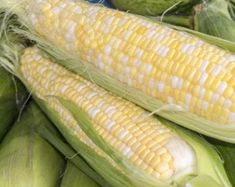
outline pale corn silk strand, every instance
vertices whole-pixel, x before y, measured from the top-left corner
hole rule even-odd
[[[136,166],[148,174],[161,180],[170,182],[175,176],[182,172],[190,173],[195,172],[196,164],[196,159],[195,154],[191,147],[177,135],[152,116],[148,116],[148,113],[139,107],[119,97],[115,96],[94,84],[72,73],[61,66],[52,62],[47,58],[41,54],[37,48],[27,48],[21,59],[21,64],[20,68],[24,78],[38,97],[45,100],[60,116],[63,123],[73,130],[76,135],[85,143],[95,150],[99,154],[107,158],[112,162],[108,156],[101,150],[86,136],[70,113],[55,99],[49,99],[48,95],[53,96],[58,96],[75,103],[87,113],[92,121],[95,129],[104,139],[108,143],[117,150]],[[135,123],[142,116],[145,120]]]
[[[228,52],[206,43],[185,33],[176,31],[161,25],[157,23],[153,23],[130,14],[94,5],[80,1],[75,2],[70,0],[35,0],[27,8],[31,23],[37,32],[55,45],[80,57],[84,63],[89,63],[94,65],[102,71],[109,75],[162,101],[167,104],[173,104],[182,106],[186,111],[191,112],[219,124],[235,124],[235,97],[234,90],[235,80],[234,76],[235,68],[235,56]]]

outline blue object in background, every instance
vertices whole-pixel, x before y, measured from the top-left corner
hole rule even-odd
[[[107,0],[88,0],[89,2],[94,3],[100,3],[108,7],[113,7],[109,1]]]

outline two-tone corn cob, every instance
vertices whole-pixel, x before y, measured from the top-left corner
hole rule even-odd
[[[211,179],[203,182],[210,182],[214,180],[219,184],[225,186],[230,186],[218,156],[204,141],[192,134],[177,128],[169,127],[137,106],[119,97],[115,96],[92,83],[74,74],[50,60],[47,56],[34,47],[26,49],[21,57],[19,64],[16,62],[12,69],[22,80],[51,119],[57,126],[72,146],[79,151],[92,166],[108,181],[115,186],[140,186],[152,184],[149,186],[163,186],[182,185],[185,183],[191,184],[191,177],[198,176],[200,181],[201,176],[208,175]],[[80,114],[64,105],[59,98],[69,101],[86,114],[87,118]],[[111,147],[113,154],[107,154],[107,149],[104,149],[93,136],[101,137],[105,144]],[[84,129],[92,129],[94,129],[94,133],[91,137]],[[74,113],[85,123],[77,123]],[[114,153],[120,154],[122,159],[117,161]],[[107,162],[112,169],[108,171],[104,166]],[[87,154],[90,149],[93,154]],[[105,163],[100,162],[101,159]]]
[[[73,129],[77,136],[83,141],[99,153],[102,154],[102,151],[95,146],[84,133],[78,125],[76,121],[72,116],[60,103],[56,102],[52,99],[48,99],[47,96],[60,96],[73,102],[87,112],[92,121],[95,128],[99,135],[100,135],[116,149],[121,152],[135,165],[144,169],[148,174],[153,176],[162,180],[168,180],[186,169],[189,173],[194,172],[196,161],[195,155],[191,147],[153,117],[147,118],[146,112],[142,109],[129,102],[114,96],[106,91],[80,77],[73,74],[69,71],[45,58],[42,57],[38,49],[34,48],[26,49],[21,59],[21,71],[27,83],[39,98],[47,101],[50,106],[58,113],[61,119],[68,127]]]
[[[53,50],[53,54],[62,59],[72,59],[70,63],[60,61],[64,65],[81,74],[81,65],[85,70],[85,78],[90,78],[100,85],[136,103],[149,110],[154,111],[167,105],[175,106],[175,112],[160,110],[159,115],[176,122],[186,127],[216,138],[235,143],[235,105],[234,82],[235,55],[205,42],[188,34],[174,30],[162,25],[134,15],[90,4],[82,1],[62,0],[20,0],[22,6],[13,5],[16,0],[0,0],[0,7],[6,8],[10,6],[12,11],[18,15],[20,19],[35,35],[29,32],[27,35],[44,45],[50,45]],[[102,72],[97,74],[94,66]]]

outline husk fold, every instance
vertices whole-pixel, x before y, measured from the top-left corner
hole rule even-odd
[[[58,133],[54,128],[49,128],[44,126],[40,126],[37,130],[40,135],[54,146],[57,150],[63,154],[68,161],[72,163],[82,172],[98,184],[103,187],[111,187],[111,185],[103,178],[92,168],[89,166],[87,162],[83,159],[79,153],[79,152],[76,151],[67,143],[65,141]]]

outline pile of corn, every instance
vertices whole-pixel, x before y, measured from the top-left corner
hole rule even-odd
[[[206,187],[231,187],[235,185],[235,158],[235,107],[235,59],[233,37],[233,1],[215,0],[210,2],[197,0],[172,1],[136,0],[128,1],[116,0],[99,2],[79,0],[0,0],[0,146],[0,187],[91,187],[103,186],[108,187]],[[224,29],[230,29],[228,35],[216,31],[224,24]],[[215,19],[219,19],[218,25],[210,26]],[[175,25],[184,25],[190,28],[179,27]]]

